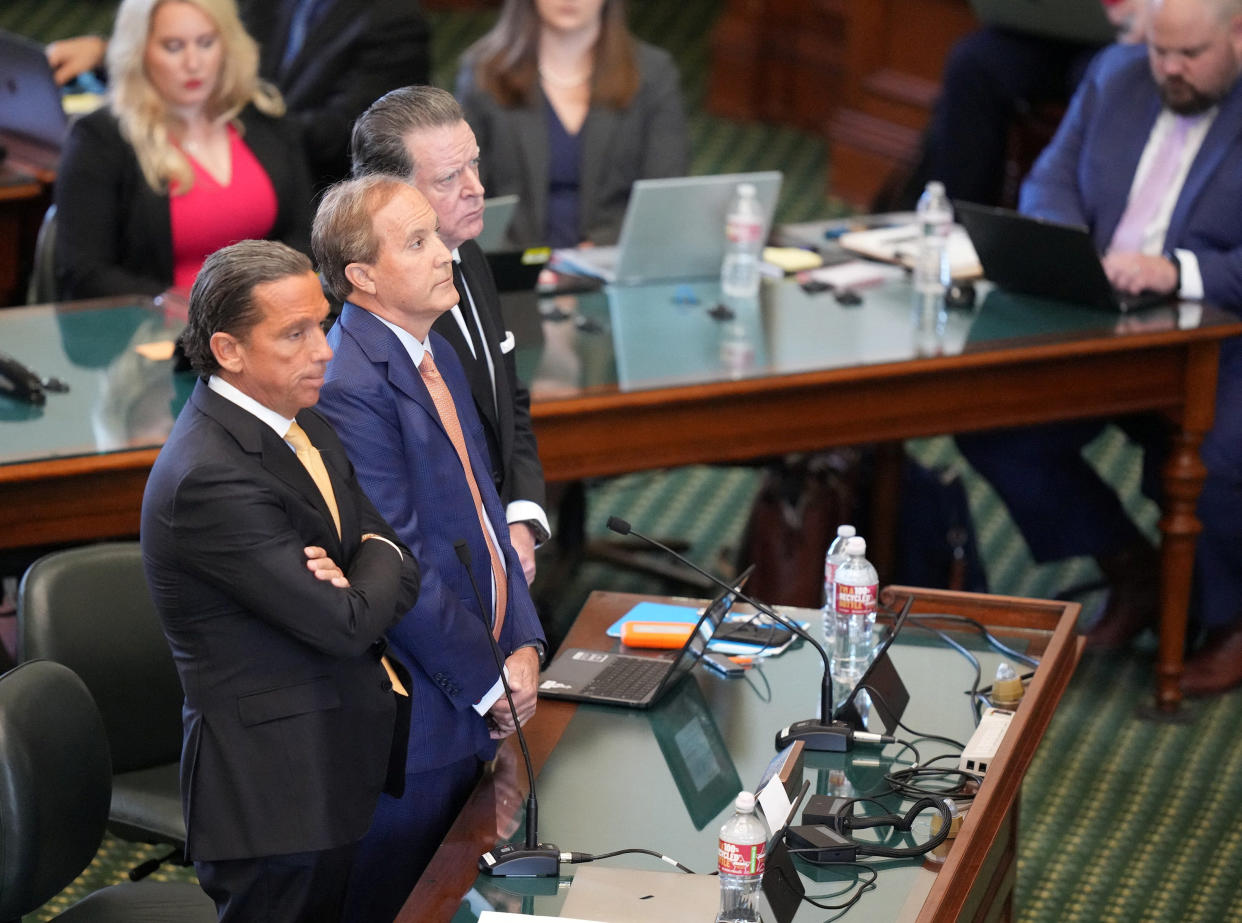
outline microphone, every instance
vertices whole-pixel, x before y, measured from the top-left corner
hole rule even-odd
[[[820,717],[795,722],[777,733],[775,744],[778,751],[798,740],[803,741],[805,750],[845,752],[851,748],[853,742],[867,740],[871,735],[858,734],[845,722],[833,721],[832,684],[830,661],[822,646],[794,620],[786,619],[771,608],[729,585],[662,543],[633,529],[629,522],[613,515],[607,522],[608,529],[620,535],[631,535],[665,552],[728,592],[732,593],[762,613],[805,640],[818,652],[823,664],[821,690]]]
[[[486,608],[472,569],[470,550],[465,540],[460,539],[454,542],[454,550],[465,569],[480,611],[480,615],[500,677],[508,707],[513,718],[520,749],[524,760],[529,792],[525,807],[525,840],[523,845],[506,844],[484,853],[477,862],[480,871],[496,877],[550,877],[559,875],[560,852],[555,845],[538,843],[538,809],[533,770],[529,750],[523,733],[504,668],[503,655],[486,619]]]

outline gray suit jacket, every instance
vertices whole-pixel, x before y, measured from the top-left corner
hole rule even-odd
[[[676,67],[667,52],[641,42],[637,44],[641,85],[630,105],[623,110],[592,106],[583,127],[579,226],[581,239],[600,244],[614,244],[617,239],[633,182],[638,179],[685,175],[689,171],[688,134]],[[468,58],[459,72],[456,93],[480,145],[482,179],[489,195],[517,194],[521,198],[509,230],[510,243],[521,248],[545,243],[549,160],[545,97],[540,91],[528,105],[508,109],[474,84],[473,64]]]

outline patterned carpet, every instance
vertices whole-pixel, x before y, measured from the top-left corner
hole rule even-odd
[[[1187,708],[1192,724],[1159,724],[1137,719],[1135,709],[1150,698],[1154,639],[1128,655],[1086,658],[1074,678],[1023,789],[1016,919],[1025,923],[1064,921],[1203,921],[1242,920],[1242,705],[1242,691]],[[666,47],[679,59],[691,118],[693,171],[699,173],[778,168],[786,173],[778,221],[810,220],[840,214],[840,205],[824,198],[825,152],[821,139],[790,129],[720,120],[701,112],[710,26],[723,3],[718,0],[630,0],[632,19],[639,35]],[[645,532],[685,536],[693,559],[711,568],[735,550],[759,479],[750,468],[694,467],[614,478],[588,486],[588,536],[604,537],[607,516],[622,514]],[[1001,505],[986,485],[967,471],[967,489],[991,585],[997,593],[1046,597],[1098,576],[1092,561],[1078,560],[1037,567]],[[44,40],[110,28],[114,0],[9,0],[0,6],[0,26]],[[26,921],[46,921],[90,890],[119,879],[129,867],[161,851],[108,839],[89,870],[64,893]],[[1091,459],[1118,488],[1142,525],[1154,534],[1156,509],[1137,494],[1138,458],[1116,432],[1108,432],[1091,447]],[[457,54],[489,25],[492,13],[434,13],[436,82],[450,87]],[[562,590],[556,609],[573,613],[592,588],[668,593],[674,586],[588,562]],[[907,449],[926,465],[945,466],[962,463],[948,437],[911,442]],[[190,878],[191,871],[174,867],[158,870],[155,879]],[[866,920],[866,899],[855,914]]]

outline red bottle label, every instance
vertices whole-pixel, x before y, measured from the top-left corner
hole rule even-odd
[[[721,874],[748,875],[762,875],[765,867],[765,854],[766,844],[762,842],[755,844],[733,844],[721,838],[718,842],[718,869]]]
[[[834,604],[837,612],[849,614],[863,614],[875,611],[877,602],[878,588],[875,584],[854,586],[837,582],[834,587],[835,597]]]

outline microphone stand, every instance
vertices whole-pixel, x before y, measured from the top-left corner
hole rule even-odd
[[[480,611],[480,615],[500,677],[507,703],[514,722],[517,738],[524,761],[529,790],[525,808],[525,840],[522,845],[506,844],[483,854],[477,864],[480,871],[495,877],[550,877],[559,875],[560,851],[555,845],[538,843],[538,808],[533,770],[529,750],[523,733],[504,668],[503,655],[486,619],[486,608],[472,569],[470,551],[466,542],[460,539],[454,542],[454,550],[465,569]]]
[[[818,653],[823,664],[820,703],[820,717],[795,722],[777,733],[775,744],[778,751],[798,740],[803,741],[805,749],[816,751],[847,752],[854,741],[878,743],[882,741],[879,735],[856,731],[847,723],[832,720],[833,708],[832,677],[829,657],[821,645],[795,621],[780,615],[771,608],[728,584],[662,543],[633,529],[629,521],[613,516],[608,519],[607,527],[619,535],[631,535],[665,552],[725,590],[732,593],[768,617],[808,642]]]

